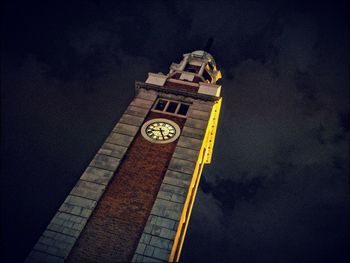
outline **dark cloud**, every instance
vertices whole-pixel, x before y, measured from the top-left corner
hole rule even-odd
[[[340,127],[342,128],[344,132],[349,132],[349,113],[347,112],[342,112],[338,114],[338,118]]]
[[[202,180],[201,186],[204,193],[212,193],[213,197],[219,201],[225,209],[233,209],[235,205],[236,201],[243,201],[241,200],[247,201],[251,200],[256,194],[259,189],[263,187],[263,182],[265,177],[261,176],[252,178],[248,180],[244,179],[243,175],[238,183],[234,181],[226,179],[221,180],[215,183],[215,187],[210,183],[206,183],[205,176]]]
[[[205,170],[198,199],[189,229],[188,235],[192,237],[185,246],[192,247],[201,240],[206,252],[199,254],[189,249],[184,254],[184,260],[214,260],[219,257],[224,261],[247,262],[331,262],[337,254],[337,261],[343,262],[348,256],[346,250],[349,212],[347,208],[348,196],[348,163],[347,142],[349,138],[348,129],[348,114],[339,114],[338,110],[347,110],[348,84],[344,70],[348,67],[343,63],[346,41],[325,43],[324,38],[327,34],[329,39],[338,39],[340,35],[328,26],[326,31],[323,24],[329,17],[334,15],[334,8],[329,9],[330,13],[324,20],[317,15],[328,13],[323,8],[316,11],[308,5],[286,15],[277,35],[269,39],[273,47],[272,52],[266,52],[263,60],[252,55],[229,68],[225,67],[223,97],[223,108],[214,161],[215,168],[209,167]],[[222,218],[221,229],[216,226],[208,233],[206,220],[216,223],[209,211],[215,211],[211,206],[226,207],[224,214],[217,214],[217,218]],[[213,240],[209,240],[219,231],[223,231],[221,237],[226,249],[215,252],[211,249]],[[344,227],[344,231],[335,230],[335,220]],[[252,259],[251,255],[259,255],[256,259]],[[331,62],[324,57],[332,56]],[[201,207],[198,203],[206,203]]]

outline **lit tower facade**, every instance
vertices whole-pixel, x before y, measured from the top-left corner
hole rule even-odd
[[[72,190],[62,204],[28,256],[26,262],[143,262],[173,262],[179,260],[181,250],[204,164],[210,164],[221,104],[220,90],[221,86],[215,83],[221,76],[212,55],[202,50],[184,54],[181,63],[171,63],[169,74],[149,73],[146,82],[135,82],[135,96],[122,116]]]

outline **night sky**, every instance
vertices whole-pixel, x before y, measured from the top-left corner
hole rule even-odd
[[[349,262],[349,154],[349,79],[348,6],[347,1],[164,1],[41,1],[7,1],[2,4],[1,59],[1,262],[22,262],[115,124],[119,119],[134,95],[134,80],[146,81],[148,71],[168,73],[171,62],[179,62],[183,54],[204,48],[208,37],[215,37],[211,51],[223,76],[221,81],[223,102],[212,163],[205,167],[190,222],[181,258],[183,262]]]

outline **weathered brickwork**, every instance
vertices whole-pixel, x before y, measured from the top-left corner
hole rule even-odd
[[[157,96],[154,92],[150,91],[140,90],[134,99],[108,137],[78,181],[53,218],[27,258],[26,262],[40,263],[43,262],[64,262],[67,258],[75,243],[78,239],[87,222],[112,178],[127,150],[139,129],[139,126],[143,121],[154,102]]]
[[[184,213],[188,216],[188,197],[195,192],[194,175],[199,155],[202,150],[213,102],[199,100],[169,93],[157,92],[141,88],[120,119],[63,203],[27,258],[26,262],[118,262],[122,261],[151,262],[164,262],[168,260],[172,250],[179,245],[176,238],[183,229],[184,223],[180,219]],[[181,136],[177,141],[167,144],[151,144],[140,135],[140,127],[147,119],[163,117],[170,119],[178,123],[181,128]],[[180,118],[150,111],[158,95],[170,99],[184,101],[191,104],[187,118]]]
[[[144,139],[139,132],[125,155],[122,163],[119,167],[115,175],[109,184],[103,196],[77,242],[68,259],[68,262],[118,262],[122,261],[127,262],[131,260],[147,220],[151,212],[155,200],[158,192],[166,193],[166,187],[160,186],[175,147],[176,142],[165,144],[153,144]],[[159,232],[160,237],[171,239],[175,234],[175,221],[158,219],[161,225],[170,225],[173,229],[149,229],[149,234],[152,235]],[[145,251],[151,256],[153,253],[162,255],[164,249],[159,247],[145,247]],[[174,200],[178,202],[184,199],[183,193],[178,195],[170,193],[169,200]],[[146,120],[157,118],[166,117],[159,113],[150,113]],[[182,127],[185,119],[173,117],[169,117]],[[166,206],[166,199],[155,201],[161,207]],[[181,210],[181,202],[174,213],[178,214]],[[167,249],[171,246],[169,242]],[[152,244],[157,241],[154,239]]]
[[[175,88],[180,90],[193,92],[197,92],[199,88],[199,86],[193,86],[180,83],[173,82],[167,81],[165,84],[166,87]]]
[[[213,103],[194,101],[190,108],[185,124],[166,173],[153,206],[142,235],[140,239],[132,260],[134,262],[167,262],[173,248],[175,237],[177,233],[183,231],[184,224],[179,220],[184,212],[188,217],[188,203],[185,211],[184,206],[188,195],[192,194],[194,187],[198,187],[198,176],[193,174],[197,163],[210,116]],[[193,184],[193,179],[197,179],[197,184]]]

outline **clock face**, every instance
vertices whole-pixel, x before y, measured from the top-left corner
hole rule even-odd
[[[153,119],[148,121],[143,124],[141,131],[142,134],[145,139],[154,143],[168,143],[174,141],[179,137],[180,133],[180,129],[178,125],[174,122],[166,119],[162,119],[158,118],[157,119]]]
[[[167,140],[175,136],[176,132],[175,128],[171,125],[165,122],[153,122],[148,126],[146,127],[146,131],[147,135],[153,139],[158,140]]]

